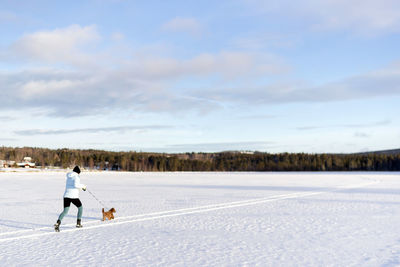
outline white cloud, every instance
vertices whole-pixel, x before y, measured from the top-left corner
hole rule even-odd
[[[244,0],[245,3],[252,8],[253,12],[258,13],[262,12],[285,17],[290,20],[294,20],[302,24],[304,23],[313,29],[324,30],[341,30],[353,32],[363,35],[377,35],[390,32],[400,32],[400,2],[396,0],[300,0],[293,1],[285,0],[273,2],[260,0]]]
[[[295,40],[293,36],[287,36],[280,34],[267,33],[253,32],[255,33],[249,32],[251,33],[247,33],[243,36],[238,37],[234,38],[230,45],[235,47],[249,51],[254,51],[263,50],[271,48],[291,48],[295,46],[299,41]]]
[[[14,131],[15,134],[20,135],[26,136],[41,135],[53,135],[74,134],[79,134],[83,133],[90,134],[113,132],[121,133],[134,131],[139,132],[144,132],[150,130],[160,130],[173,128],[174,127],[163,125],[144,125],[142,126],[118,126],[112,127],[92,128],[88,128],[66,129],[31,129]]]
[[[3,96],[0,109],[15,109],[15,107],[38,108],[46,109],[49,113],[58,116],[71,116],[96,114],[105,110],[118,108],[148,112],[171,112],[186,111],[205,112],[229,104],[263,105],[267,103],[314,102],[339,101],[393,95],[400,95],[400,67],[396,65],[374,72],[315,87],[311,87],[297,82],[275,83],[269,82],[267,78],[274,78],[278,74],[284,74],[291,70],[289,66],[276,56],[266,53],[251,53],[243,51],[222,51],[218,53],[202,53],[186,59],[181,59],[144,54],[115,59],[110,67],[106,67],[112,55],[100,51],[88,53],[81,47],[101,39],[94,26],[85,27],[74,25],[69,27],[52,31],[43,31],[25,35],[13,45],[13,53],[19,53],[21,61],[28,61],[33,58],[40,64],[52,63],[54,68],[29,68],[23,71],[14,71],[0,72],[0,86]],[[195,78],[207,85],[207,89],[199,90],[200,86],[193,82],[184,86],[179,82]],[[68,71],[57,67],[60,63],[69,65]],[[80,60],[88,60],[97,69],[89,67]]]
[[[364,132],[355,132],[354,135],[354,137],[361,138],[370,138],[371,136],[372,135]]]
[[[84,52],[85,46],[99,40],[100,37],[95,26],[88,26],[82,27],[79,25],[72,25],[65,28],[57,29],[50,31],[41,31],[24,35],[11,46],[11,50],[14,55],[24,60],[28,59],[35,61],[53,63],[84,64],[89,61],[93,61],[93,58],[89,55],[88,51]]]
[[[316,26],[323,29],[345,29],[349,28],[364,35],[374,35],[381,32],[400,32],[400,2],[396,0],[382,0],[378,1],[374,0],[334,0],[325,1],[309,0],[308,6],[310,13],[319,19],[319,23]]]
[[[148,112],[167,112],[172,113],[181,111],[208,112],[218,107],[237,104],[258,105],[300,102],[322,102],[372,98],[383,96],[400,95],[400,68],[396,66],[358,76],[352,77],[333,83],[312,87],[296,82],[281,84],[268,83],[264,86],[253,87],[241,81],[234,85],[235,78],[241,77],[251,82],[251,77],[257,80],[280,71],[281,66],[272,60],[268,62],[268,55],[265,60],[252,54],[233,52],[222,52],[218,54],[205,54],[186,60],[152,58],[142,58],[133,63],[126,65],[121,63],[117,68],[91,71],[79,69],[69,71],[54,69],[42,69],[0,73],[0,86],[3,95],[1,109],[13,109],[17,107],[47,109],[48,113],[57,116],[73,116],[98,114],[109,109],[124,109]],[[207,89],[199,90],[196,84],[185,87],[184,91],[176,90],[181,78],[195,76],[206,80],[213,76],[213,81]],[[215,81],[215,75],[222,77]]]
[[[15,117],[11,116],[0,116],[0,121],[8,121],[15,120]]]
[[[352,128],[350,129],[359,128],[367,128],[374,127],[374,128],[382,126],[386,126],[391,124],[391,121],[389,120],[382,120],[384,121],[379,121],[367,123],[359,124],[360,123],[352,124],[345,124],[329,125],[309,126],[296,127],[296,129],[301,131],[316,130],[322,129],[339,128]]]
[[[212,75],[216,74],[228,77],[236,77],[250,74],[259,75],[282,73],[290,69],[279,57],[266,53],[252,53],[233,51],[222,51],[218,53],[202,53],[187,59],[177,59],[173,57],[158,56],[152,51],[137,53],[127,51],[123,54],[112,49],[100,50],[95,48],[100,47],[97,43],[101,38],[95,26],[87,26],[73,25],[65,28],[61,28],[50,31],[40,31],[25,35],[12,44],[7,54],[12,58],[17,58],[23,62],[35,61],[36,65],[48,66],[48,64],[61,64],[77,69],[113,69],[124,73],[130,72],[132,78],[149,80],[160,79],[175,79],[187,75]],[[124,39],[122,33],[115,32],[111,37],[120,40]],[[36,85],[36,83],[28,87]]]
[[[51,93],[58,93],[69,89],[78,85],[78,83],[70,80],[61,79],[63,80],[48,81],[42,80],[32,81],[28,81],[24,84],[21,87],[22,98],[29,98],[33,96],[43,96],[47,95]]]
[[[203,28],[201,24],[194,18],[187,18],[177,17],[163,24],[161,27],[162,30],[168,32],[177,32],[188,33],[194,36],[198,36],[203,32]]]
[[[232,51],[224,51],[215,54],[205,53],[201,54],[189,59],[183,60],[179,60],[172,58],[165,58],[143,57],[136,60],[132,60],[128,67],[135,77],[139,77],[143,79],[176,79],[185,76],[200,76],[219,75],[223,77],[234,79],[235,78],[246,78],[276,74],[281,74],[289,71],[290,67],[277,57],[264,53],[252,53]]]
[[[121,41],[125,39],[125,35],[123,33],[119,32],[115,32],[111,35],[111,39],[115,41]]]
[[[373,98],[387,96],[400,95],[400,68],[388,68],[362,75],[347,78],[339,81],[318,86],[309,86],[295,82],[287,82],[283,84],[273,84],[257,87],[251,87],[245,88],[241,87],[217,88],[210,90],[204,90],[193,93],[197,96],[203,95],[211,100],[228,103],[238,103],[258,105],[262,105],[268,103],[274,104],[287,103],[324,102],[339,101]]]
[[[185,97],[168,89],[168,83],[160,83],[156,81],[147,81],[133,78],[131,72],[117,71],[110,70],[101,72],[66,71],[52,70],[42,71],[28,71],[0,74],[0,87],[4,96],[0,110],[13,109],[17,106],[23,108],[43,108],[51,115],[64,117],[100,114],[108,109],[124,109],[151,112],[176,112],[180,110],[206,110],[210,109],[208,101]],[[203,108],[204,104],[208,108]]]

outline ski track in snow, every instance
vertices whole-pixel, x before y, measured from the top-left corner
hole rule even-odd
[[[0,265],[9,266],[249,266],[400,266],[400,184],[399,173],[170,173],[137,173],[89,172],[80,174],[82,181],[109,207],[115,207],[117,211],[115,220],[102,222],[99,202],[83,191],[80,196],[84,205],[83,228],[75,229],[76,207],[72,206],[68,215],[64,218],[60,233],[56,233],[52,227],[61,211],[65,180],[65,172],[0,173]]]
[[[55,232],[53,227],[45,227],[0,233],[0,236],[7,236],[19,234],[23,233],[24,235],[2,238],[0,237],[0,243],[14,240],[30,238],[38,238],[38,237],[75,231],[80,231],[104,227],[116,226],[116,225],[154,220],[200,213],[214,211],[224,209],[228,209],[241,207],[288,199],[305,197],[333,192],[341,190],[366,187],[380,182],[377,180],[373,180],[372,182],[339,186],[331,190],[308,192],[299,192],[268,197],[217,204],[173,210],[136,215],[120,217],[115,218],[113,221],[104,221],[100,225],[98,221],[92,221],[86,222],[84,228],[74,228],[75,224],[60,225],[62,230],[58,233]],[[65,229],[62,228],[68,227]]]

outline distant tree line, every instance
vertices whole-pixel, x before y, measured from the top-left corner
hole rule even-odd
[[[274,154],[258,152],[250,153],[231,152],[211,153],[189,153],[171,154],[136,152],[114,152],[98,150],[52,149],[24,147],[22,148],[0,147],[0,160],[10,160],[18,162],[22,161],[24,157],[29,156],[40,167],[54,167],[67,168],[76,165],[90,169],[108,169],[128,171],[400,171],[400,153],[394,154],[321,154],[287,153]]]

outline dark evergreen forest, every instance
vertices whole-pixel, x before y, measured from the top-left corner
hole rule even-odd
[[[0,160],[9,160],[20,162],[27,156],[32,157],[32,161],[40,168],[51,167],[67,168],[76,165],[89,169],[102,169],[132,171],[400,171],[400,153],[329,154],[282,153],[276,154],[257,152],[251,153],[231,152],[209,153],[189,153],[171,154],[136,152],[116,152],[97,150],[53,149],[24,147],[22,148],[0,147]]]

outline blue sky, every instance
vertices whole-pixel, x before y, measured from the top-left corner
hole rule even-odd
[[[393,0],[334,0],[271,1],[251,0],[209,1],[152,1],[93,0],[87,1],[2,1],[0,9],[0,102],[0,146],[32,146],[39,147],[174,152],[241,150],[256,150],[274,153],[280,152],[341,153],[400,148],[400,48],[400,2]]]

